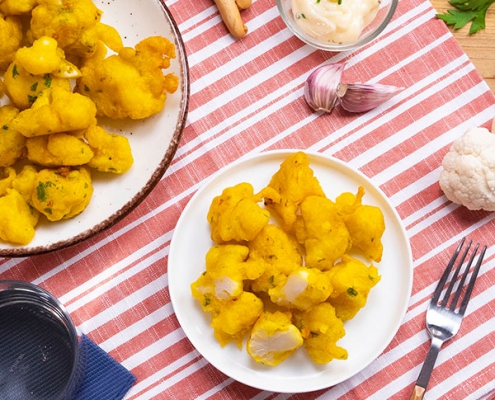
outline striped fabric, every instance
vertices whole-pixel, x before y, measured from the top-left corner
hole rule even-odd
[[[463,234],[488,244],[487,256],[460,333],[442,348],[426,399],[494,399],[495,381],[495,233],[492,213],[471,212],[446,200],[438,185],[441,160],[454,140],[472,126],[490,127],[495,113],[495,98],[442,21],[435,19],[435,12],[427,0],[400,0],[398,10],[386,31],[370,45],[351,53],[328,53],[311,49],[288,32],[273,1],[256,0],[242,15],[250,33],[239,41],[229,36],[211,0],[166,0],[183,36],[190,64],[191,92],[188,120],[178,151],[165,176],[144,202],[114,227],[79,245],[53,253],[29,258],[0,260],[0,279],[21,279],[37,283],[61,299],[81,330],[133,373],[139,379],[125,398],[131,400],[168,399],[404,399],[409,397],[430,342],[424,324],[426,306],[447,257]],[[167,257],[174,227],[189,199],[210,175],[245,154],[285,148],[308,149],[336,157],[359,169],[387,194],[402,219],[413,251],[414,283],[408,311],[394,340],[374,362],[354,377],[327,390],[295,395],[264,392],[236,382],[216,370],[192,347],[176,320],[167,288]],[[343,79],[350,82],[379,82],[406,88],[383,106],[364,114],[348,115],[337,108],[331,116],[311,113],[302,96],[303,84],[309,72],[324,62],[347,61]]]

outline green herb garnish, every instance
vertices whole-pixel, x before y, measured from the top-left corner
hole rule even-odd
[[[44,84],[46,88],[50,88],[52,83],[52,79],[50,75],[46,74],[44,77]]]
[[[49,181],[45,182],[39,182],[38,186],[37,187],[37,199],[42,202],[44,202],[46,201],[48,197],[46,191],[47,188],[53,186],[53,183]]]
[[[486,13],[488,9],[495,1],[495,0],[450,0],[449,4],[456,8],[455,9],[449,10],[442,14],[436,14],[437,18],[441,19],[448,25],[453,25],[455,29],[460,29],[472,21],[469,32],[470,36],[471,35],[481,30],[485,29],[486,23]]]

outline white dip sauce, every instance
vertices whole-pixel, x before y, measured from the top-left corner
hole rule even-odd
[[[378,11],[380,0],[341,0],[341,4],[338,4],[337,0],[292,0],[292,9],[295,20],[302,30],[312,37],[322,42],[335,43],[342,43],[357,40],[365,27],[370,24]]]

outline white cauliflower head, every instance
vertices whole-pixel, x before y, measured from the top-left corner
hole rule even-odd
[[[443,169],[439,180],[440,186],[448,199],[455,203],[463,205],[471,210],[478,210],[495,211],[495,134],[485,128],[477,127],[470,129],[461,137],[455,140],[450,150],[443,159],[442,165]]]

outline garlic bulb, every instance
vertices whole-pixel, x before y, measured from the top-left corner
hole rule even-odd
[[[304,97],[308,105],[315,111],[321,111],[330,113],[338,103],[347,111],[355,113],[360,113],[369,111],[377,107],[385,102],[405,88],[380,84],[341,83],[342,74],[345,67],[345,63],[334,63],[324,65],[317,68],[309,75],[305,83],[304,90]]]
[[[344,63],[335,63],[322,66],[314,70],[309,76],[306,81],[304,89],[304,96],[306,101],[311,108],[316,111],[323,111],[329,113],[332,111],[338,99],[337,92],[345,65]]]

